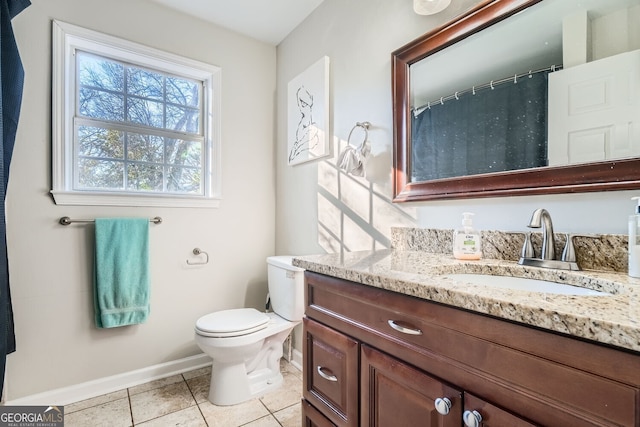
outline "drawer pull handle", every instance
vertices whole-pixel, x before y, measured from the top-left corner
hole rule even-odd
[[[388,320],[388,323],[390,327],[396,330],[405,334],[414,335],[422,335],[422,331],[420,329],[403,326],[397,323],[396,321],[392,320]]]
[[[465,426],[470,427],[478,427],[480,426],[482,421],[482,417],[480,413],[474,410],[472,411],[467,410],[463,414],[463,419]]]
[[[323,378],[329,381],[336,382],[338,381],[337,377],[335,375],[329,374],[328,374],[324,372],[325,368],[318,366],[317,369],[318,374]]]
[[[434,403],[436,411],[442,415],[446,415],[449,414],[452,404],[451,400],[446,397],[442,397],[444,398],[437,398]]]

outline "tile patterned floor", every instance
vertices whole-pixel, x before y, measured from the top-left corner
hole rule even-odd
[[[204,368],[173,376],[64,406],[65,416],[65,427],[127,427],[131,426],[160,427],[176,426],[185,427],[299,427],[301,423],[302,373],[284,360],[281,364],[284,380],[282,387],[257,399],[233,406],[215,406],[207,400],[211,368]]]

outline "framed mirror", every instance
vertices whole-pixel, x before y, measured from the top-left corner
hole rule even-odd
[[[640,0],[484,0],[463,15],[392,52],[392,85],[394,133],[394,202],[635,189],[640,187],[640,43],[637,30],[640,19]],[[611,69],[620,69],[619,76],[611,76]],[[502,105],[504,99],[516,102]]]

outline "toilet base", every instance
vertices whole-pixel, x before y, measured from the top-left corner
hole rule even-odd
[[[266,339],[258,356],[254,359],[243,363],[224,362],[213,360],[212,371],[208,400],[215,405],[223,406],[234,405],[263,395],[280,387],[283,382],[283,377],[280,371],[280,360],[283,354],[283,343],[292,329],[287,329]]]
[[[267,393],[280,387],[283,382],[283,375],[279,372],[275,373],[266,368],[247,376],[244,372],[243,366],[239,366],[242,369],[239,373],[247,377],[247,381],[239,383],[232,387],[227,386],[223,387],[219,385],[225,383],[214,380],[216,374],[212,369],[212,375],[208,399],[212,404],[220,406],[226,406],[238,404],[254,398],[260,397]],[[228,374],[239,367],[231,368],[227,367],[224,374]]]

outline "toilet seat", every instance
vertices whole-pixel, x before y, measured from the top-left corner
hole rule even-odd
[[[252,308],[241,308],[214,312],[202,317],[197,320],[195,329],[197,334],[208,337],[217,337],[221,338],[228,337],[235,337],[249,334],[267,328],[270,319],[267,314]]]

